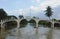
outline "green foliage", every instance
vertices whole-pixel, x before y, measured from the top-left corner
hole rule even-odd
[[[48,6],[46,11],[45,15],[50,18],[53,14],[52,15],[52,10],[50,6]]]
[[[26,19],[22,19],[24,20],[21,20],[20,24],[27,24],[27,20]]]
[[[26,27],[27,23],[28,23],[26,19],[22,19],[24,20],[21,20],[20,24],[20,28]]]
[[[8,19],[12,19],[10,18],[14,19],[17,19],[17,17],[13,15],[11,15],[6,18]]]
[[[27,26],[27,24],[20,24],[20,28],[23,28]]]
[[[36,23],[35,20],[32,19],[28,22],[31,23]]]
[[[56,19],[52,19],[52,21],[58,21]]]
[[[17,26],[17,22],[15,21],[10,21],[5,23],[3,24],[5,24],[5,28],[8,29],[12,29]]]
[[[23,15],[19,15],[19,18],[24,18],[24,16]]]
[[[41,20],[41,22],[40,20],[38,24],[41,25],[43,25],[47,27],[51,27],[51,22],[47,22],[46,20]]]
[[[4,20],[7,16],[7,13],[3,10],[5,9],[0,9],[0,22],[3,18]]]
[[[46,25],[48,23],[44,20],[41,20],[41,22],[40,20],[38,24],[42,25]]]
[[[49,27],[51,27],[51,22],[47,22],[46,26],[47,25]]]

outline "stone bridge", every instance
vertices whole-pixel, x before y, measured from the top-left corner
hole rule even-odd
[[[4,28],[4,25],[3,24],[10,21],[16,21],[17,23],[17,28],[21,27],[20,26],[20,22],[24,19],[27,19],[25,20],[30,21],[32,19],[36,22],[36,27],[38,27],[38,22],[41,20],[37,18],[32,18],[27,17],[25,18],[24,18],[12,19],[1,20],[0,25],[1,23],[1,28]]]
[[[33,18],[27,17],[25,18],[24,18],[12,19],[1,20],[0,25],[1,23],[1,28],[4,28],[4,25],[3,24],[10,21],[16,21],[17,23],[17,28],[21,27],[20,26],[20,22],[24,19],[27,19],[25,20],[30,21],[32,18],[36,23],[36,28],[38,28],[38,22],[41,20],[38,18]],[[60,22],[54,21],[47,21],[52,23],[51,27],[55,28],[54,27],[54,23],[59,23],[60,25]]]

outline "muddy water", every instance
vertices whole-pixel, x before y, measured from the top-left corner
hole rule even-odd
[[[27,26],[23,28],[18,29],[16,28],[13,29],[8,31],[1,34],[0,35],[0,39],[60,39],[60,30],[58,29],[52,29],[45,27],[40,27],[37,29],[33,27],[31,26],[33,25],[27,24]],[[40,26],[41,26],[41,25],[40,24]]]

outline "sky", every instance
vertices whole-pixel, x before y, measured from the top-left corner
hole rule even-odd
[[[34,17],[33,16],[39,17],[41,19],[47,19],[49,18],[44,15],[46,13],[44,11],[46,10],[47,6],[51,6],[53,13],[52,17],[50,18],[60,19],[60,0],[0,0],[0,8],[2,8],[6,11],[8,15],[13,15],[17,16],[21,15]]]

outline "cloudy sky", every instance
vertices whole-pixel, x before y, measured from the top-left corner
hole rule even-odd
[[[52,18],[60,19],[60,0],[0,0],[0,8],[2,8],[6,11],[8,15],[13,15],[17,16],[21,15],[28,16],[33,16],[31,17],[35,16],[38,17],[42,19],[47,19],[49,18],[44,15],[46,13],[44,11],[46,10],[47,6],[51,6],[52,10],[53,10],[53,14]]]

